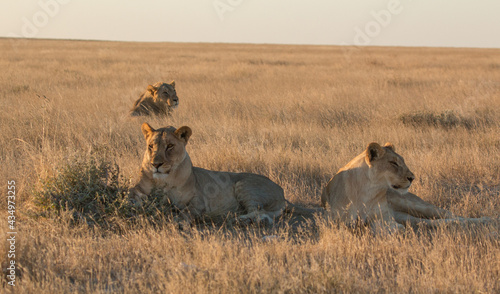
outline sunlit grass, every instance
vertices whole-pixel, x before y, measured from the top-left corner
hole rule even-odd
[[[404,235],[375,238],[369,234],[356,234],[320,218],[303,221],[286,217],[273,228],[236,228],[207,223],[182,232],[165,214],[166,205],[152,199],[151,211],[138,212],[127,206],[125,189],[136,181],[145,144],[139,125],[146,120],[154,127],[188,125],[194,131],[187,148],[195,166],[217,170],[253,172],[265,175],[284,187],[286,199],[309,206],[319,206],[321,190],[334,173],[373,141],[393,143],[417,178],[410,190],[427,201],[465,216],[500,217],[500,79],[498,50],[474,49],[362,48],[347,57],[340,47],[207,44],[162,44],[28,40],[14,51],[9,40],[0,40],[0,66],[4,69],[0,75],[1,134],[0,162],[2,179],[16,179],[19,224],[18,261],[24,272],[16,290],[28,293],[93,292],[123,292],[127,293],[266,292],[312,293],[331,292],[500,292],[500,250],[497,225],[475,231],[442,229],[431,232],[408,232]],[[130,119],[127,112],[148,83],[175,80],[180,103],[172,117]],[[0,252],[5,260],[7,244],[3,241]]]

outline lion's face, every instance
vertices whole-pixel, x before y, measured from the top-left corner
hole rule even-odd
[[[389,187],[396,190],[401,193],[406,193],[415,177],[406,165],[403,158],[395,152],[393,144],[387,143],[382,147],[377,143],[370,143],[367,148],[365,159],[370,168],[370,177],[372,180],[385,182]]]
[[[169,107],[173,108],[177,107],[179,103],[179,99],[177,96],[175,88],[175,81],[172,81],[170,84],[166,83],[159,82],[155,84],[148,87],[148,91],[150,91],[155,101],[160,101],[166,103]]]
[[[185,147],[192,132],[190,128],[186,126],[176,129],[172,126],[155,130],[148,123],[144,123],[141,128],[147,143],[147,149],[145,154],[143,167],[151,171],[155,179],[163,179],[167,177],[170,172],[174,171],[185,158],[187,153]]]

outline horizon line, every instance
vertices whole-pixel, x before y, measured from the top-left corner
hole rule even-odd
[[[144,41],[125,40],[99,39],[59,38],[55,37],[51,38],[30,38],[6,36],[0,36],[0,39],[23,40],[29,40],[34,41],[38,40],[43,41],[60,41],[91,42],[104,42],[127,43],[154,43],[158,44],[163,43],[186,44],[222,44],[245,45],[265,45],[288,46],[314,46],[323,47],[327,46],[334,47],[345,47],[368,48],[372,47],[381,48],[424,48],[449,49],[500,49],[500,47],[485,47],[463,46],[438,46],[422,45],[418,46],[404,45],[371,45],[337,44],[324,44],[316,43],[312,44],[308,43],[270,43],[248,42],[218,42],[196,41]]]

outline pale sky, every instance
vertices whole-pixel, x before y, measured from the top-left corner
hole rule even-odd
[[[41,38],[139,41],[208,42],[298,44],[420,46],[459,47],[489,47],[500,48],[500,0],[311,0],[179,0],[175,1],[161,0],[0,0],[0,37],[15,36]]]

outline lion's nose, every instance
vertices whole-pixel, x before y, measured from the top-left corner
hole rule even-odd
[[[409,176],[411,177],[407,177],[408,180],[411,184],[415,178],[414,176]]]
[[[163,164],[161,163],[152,163],[153,166],[157,169]]]

